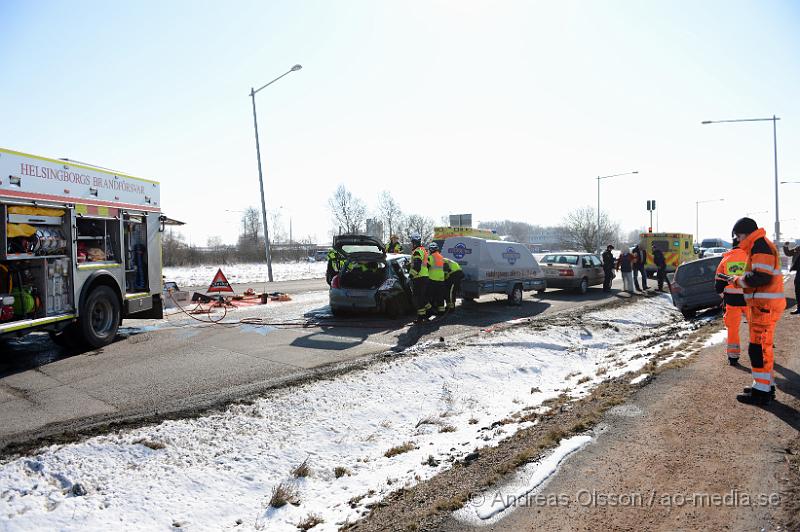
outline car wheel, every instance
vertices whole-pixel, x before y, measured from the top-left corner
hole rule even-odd
[[[85,301],[80,316],[80,332],[84,341],[93,348],[98,348],[110,344],[115,338],[120,321],[120,303],[114,291],[107,286],[101,285],[91,291]]]
[[[588,284],[588,279],[584,277],[581,281],[579,287],[578,285],[577,291],[581,294],[586,294],[588,290],[589,285]]]
[[[546,289],[540,289],[536,290],[536,292],[538,295],[541,295],[545,293],[546,291]]]
[[[331,314],[335,317],[341,317],[345,315],[345,311],[337,307],[331,307]]]
[[[522,285],[518,284],[514,286],[514,287],[508,297],[508,300],[510,305],[518,306],[522,305],[523,297],[523,290]]]
[[[695,318],[697,314],[697,310],[682,310],[681,312],[684,317],[685,318],[689,320],[693,319]]]

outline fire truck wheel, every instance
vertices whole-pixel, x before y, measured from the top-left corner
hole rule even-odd
[[[117,296],[111,288],[101,285],[93,289],[87,297],[81,310],[80,323],[80,328],[84,341],[92,347],[97,348],[110,344],[116,335],[120,320],[120,306]]]

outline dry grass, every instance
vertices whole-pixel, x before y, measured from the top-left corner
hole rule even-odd
[[[291,472],[292,476],[295,478],[307,478],[310,474],[310,468],[308,464],[308,459],[306,459]]]
[[[416,424],[414,428],[418,428],[424,425],[439,425],[443,422],[435,417],[429,416],[419,420]]]
[[[606,374],[608,370],[607,367],[603,366],[599,368],[598,368],[596,372],[596,376],[600,376]]]
[[[392,447],[384,453],[384,457],[390,458],[403,453],[416,449],[416,445],[412,442],[408,441],[400,445]]]
[[[443,425],[439,430],[440,433],[448,433],[455,432],[456,428],[452,425]]]
[[[338,466],[334,468],[334,472],[335,478],[340,478],[346,475],[349,476],[351,475],[351,471],[347,468],[342,466]]]
[[[310,513],[308,516],[296,524],[296,527],[301,530],[306,531],[311,529],[320,524],[324,523],[324,519],[318,514]]]
[[[288,484],[282,482],[273,488],[269,502],[269,506],[275,508],[280,508],[288,504],[297,506],[300,502],[299,495],[296,488]]]
[[[577,381],[577,384],[582,384],[590,381],[592,379],[588,376],[585,376],[583,377]]]

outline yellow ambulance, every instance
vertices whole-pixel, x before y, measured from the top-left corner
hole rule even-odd
[[[664,254],[667,266],[667,272],[674,272],[679,265],[697,259],[698,257],[695,251],[693,243],[693,235],[680,233],[640,233],[640,246],[647,254],[647,258],[645,264],[645,268],[648,273],[656,273],[657,267],[653,261],[653,252],[657,249],[661,250]]]

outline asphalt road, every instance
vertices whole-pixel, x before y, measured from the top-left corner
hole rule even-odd
[[[116,342],[100,350],[78,351],[53,346],[46,334],[36,333],[0,344],[0,449],[48,436],[76,432],[120,421],[154,420],[164,416],[186,414],[256,394],[280,385],[338,371],[369,361],[372,357],[431,340],[467,335],[508,320],[545,315],[580,305],[595,305],[618,296],[616,291],[605,295],[598,286],[583,296],[560,290],[549,290],[541,296],[526,292],[522,307],[509,307],[503,295],[490,295],[462,306],[438,323],[421,326],[410,325],[411,317],[395,320],[364,316],[333,320],[327,305],[327,286],[323,279],[271,283],[269,290],[291,293],[293,301],[240,309],[225,316],[225,325],[204,324],[179,312],[159,321],[127,320]],[[257,318],[259,325],[238,323],[242,318]],[[236,286],[238,292],[252,285]],[[263,283],[252,287],[261,292]]]

